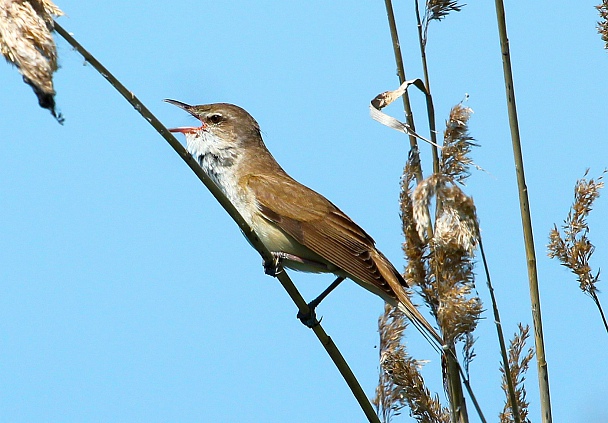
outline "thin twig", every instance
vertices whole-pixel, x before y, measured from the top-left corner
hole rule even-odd
[[[458,362],[458,370],[462,378],[463,383],[475,408],[482,423],[487,423],[487,420],[486,420],[480,405],[478,401],[470,384],[469,378],[465,374],[462,368]]]
[[[495,0],[498,28],[500,40],[509,119],[517,180],[519,191],[520,208],[528,269],[529,284],[535,340],[542,420],[543,423],[551,423],[552,421],[549,385],[548,366],[546,362],[542,323],[539,288],[529,202],[525,177],[515,100],[514,87],[506,25],[506,20],[503,0]]]
[[[431,94],[430,83],[426,53],[426,42],[424,37],[422,21],[420,16],[419,5],[419,0],[415,0],[415,9],[417,24],[419,43],[421,55],[426,92],[425,91],[427,110],[427,115],[429,122],[429,128],[431,140],[434,144],[432,148],[433,168],[434,173],[439,173],[439,158],[437,144],[437,138],[436,123],[433,99]]]
[[[597,306],[599,311],[606,330],[608,333],[608,323],[602,307],[601,305],[596,291],[592,291],[591,294],[592,298]]]
[[[496,300],[494,293],[494,289],[491,281],[489,269],[482,242],[481,236],[479,234],[478,239],[479,247],[487,282],[488,289],[490,294],[492,304],[494,317],[500,348],[507,384],[508,391],[514,423],[521,423],[514,383],[511,376],[511,371],[509,365],[508,355],[503,332],[502,325]]]
[[[87,60],[156,130],[171,146],[186,163],[240,228],[244,235],[265,260],[272,261],[273,257],[256,234],[245,221],[232,204],[210,179],[197,162],[183,146],[141,102],[138,98],[123,85],[96,59],[85,49],[65,30],[55,21],[55,30]],[[370,423],[380,423],[371,403],[340,352],[333,341],[326,333],[319,323],[313,327],[313,331],[342,375],[365,414]],[[277,276],[282,285],[298,308],[301,313],[309,313],[309,307],[285,271],[281,271]]]

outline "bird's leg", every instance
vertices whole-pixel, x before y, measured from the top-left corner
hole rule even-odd
[[[272,252],[273,260],[263,262],[265,273],[271,276],[276,277],[279,273],[283,271],[283,266],[282,262],[286,260],[295,263],[303,264],[311,268],[316,268],[321,272],[325,272],[329,271],[327,264],[322,263],[307,259],[285,252]],[[300,321],[307,327],[312,328],[320,323],[316,317],[315,309],[346,277],[339,276],[318,296],[308,304],[308,312],[304,313],[300,311],[297,316]]]
[[[346,278],[342,276],[338,276],[323,292],[312,301],[308,303],[308,309],[309,309],[307,313],[298,312],[297,318],[307,327],[312,328],[320,323],[320,322],[316,317],[315,309],[321,302],[324,299]]]
[[[302,258],[298,256],[289,253],[281,252],[272,252],[273,260],[269,262],[264,260],[263,265],[265,273],[271,276],[276,277],[282,270],[282,262],[286,260],[294,263],[298,263],[303,264],[309,267],[316,268],[321,272],[329,271],[327,265],[322,263]]]

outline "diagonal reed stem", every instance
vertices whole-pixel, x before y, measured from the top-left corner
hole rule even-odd
[[[608,322],[605,315],[598,296],[597,297],[597,293],[594,289],[592,292],[591,290],[591,296],[598,309],[602,319],[604,325],[607,332],[608,332]]]
[[[478,242],[484,269],[486,276],[487,284],[491,299],[494,317],[501,354],[505,376],[507,383],[508,396],[510,401],[512,414],[514,423],[521,423],[521,421],[515,388],[511,374],[509,363],[508,355],[504,338],[501,321],[492,283],[491,281],[489,269],[484,250],[481,237],[478,229]]]
[[[273,258],[271,254],[262,243],[257,235],[248,225],[232,204],[210,179],[197,162],[183,146],[141,102],[138,98],[121,83],[92,55],[77,42],[68,32],[55,22],[54,29],[97,70],[156,130],[170,145],[191,169],[235,222],[248,240],[260,254],[265,261],[272,262]],[[313,327],[313,331],[342,375],[370,423],[380,423],[371,403],[339,350],[333,341],[326,333],[320,324]],[[298,308],[301,313],[308,313],[309,309],[307,304],[285,271],[278,273],[277,277],[282,285]]]
[[[506,21],[504,5],[502,0],[495,0],[497,18],[500,41],[509,120],[519,194],[520,207],[527,262],[530,294],[533,321],[538,373],[542,423],[552,423],[548,371],[548,366],[546,360],[542,324],[539,288],[531,218],[528,195],[525,177],[515,98],[514,85],[510,58],[509,43],[507,35]]]

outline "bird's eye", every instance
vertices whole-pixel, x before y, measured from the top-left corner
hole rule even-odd
[[[208,117],[208,120],[210,123],[217,124],[223,120],[222,115],[218,114],[213,114]]]

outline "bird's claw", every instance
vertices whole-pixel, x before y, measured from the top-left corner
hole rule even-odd
[[[265,274],[275,277],[283,271],[281,262],[283,257],[273,252],[272,255],[274,259],[270,261],[266,260],[263,260],[263,265]]]
[[[304,325],[311,329],[320,324],[322,318],[318,320],[316,316],[315,307],[308,303],[308,312],[304,313],[301,311],[298,312],[297,317]]]

